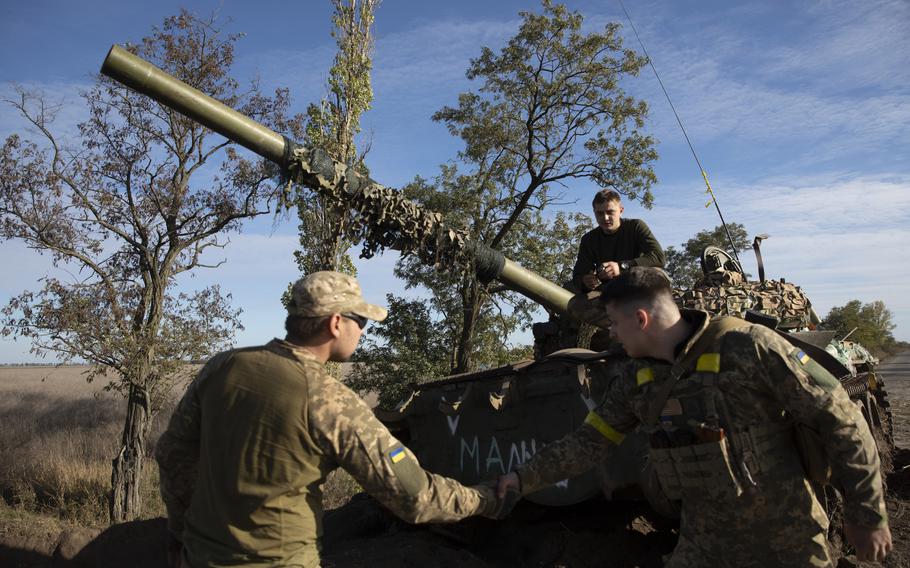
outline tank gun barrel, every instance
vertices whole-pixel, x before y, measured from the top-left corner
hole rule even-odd
[[[285,171],[302,163],[294,157],[302,152],[310,155],[304,165],[307,170],[299,173],[315,191],[320,191],[337,191],[336,185],[343,185],[348,195],[375,181],[360,178],[349,168],[330,159],[324,152],[307,150],[295,142],[192,87],[125,49],[114,44],[107,55],[101,69],[101,73],[141,93],[241,145],[262,157],[275,163]],[[532,299],[552,311],[566,313],[572,294],[481,243],[467,243],[475,259],[475,267],[481,280],[488,282],[495,278],[510,288]],[[390,248],[398,248],[394,242]]]
[[[288,139],[172,76],[159,68],[115,44],[108,53],[101,68],[101,73],[173,109],[263,157],[285,168],[294,144]]]
[[[569,302],[573,297],[572,293],[535,273],[524,268],[519,264],[504,257],[504,264],[502,272],[497,276],[498,280],[508,285],[517,291],[548,309],[563,314],[567,313]]]

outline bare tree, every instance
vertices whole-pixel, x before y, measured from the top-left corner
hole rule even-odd
[[[127,412],[120,449],[113,460],[110,514],[112,523],[132,519],[141,513],[139,488],[149,424],[174,379],[187,371],[187,364],[228,345],[239,324],[239,311],[229,307],[230,295],[213,286],[190,293],[175,293],[175,279],[182,273],[221,264],[205,253],[226,244],[225,233],[239,229],[241,220],[268,212],[269,198],[277,193],[272,181],[277,172],[265,162],[248,160],[221,137],[143,96],[100,76],[83,96],[90,117],[79,125],[79,143],[70,148],[52,130],[55,109],[44,95],[21,90],[11,103],[38,132],[34,141],[12,134],[0,148],[0,238],[18,240],[47,255],[71,277],[45,279],[41,290],[23,292],[3,309],[3,334],[28,338],[36,355],[53,354],[63,361],[90,362],[89,380],[102,375],[127,398]],[[167,19],[131,50],[176,77],[278,131],[301,136],[303,117],[287,118],[288,92],[280,89],[272,96],[263,95],[255,84],[244,90],[229,75],[238,35],[223,35],[213,18],[202,20],[185,11]],[[203,175],[203,168],[220,163],[220,173]]]

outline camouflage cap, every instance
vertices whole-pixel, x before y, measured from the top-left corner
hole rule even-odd
[[[387,309],[368,303],[362,297],[361,289],[356,279],[348,275],[331,271],[319,271],[300,279],[293,285],[288,310],[289,314],[307,317],[314,317],[330,315],[334,313],[352,313],[376,321],[383,321],[387,315]]]

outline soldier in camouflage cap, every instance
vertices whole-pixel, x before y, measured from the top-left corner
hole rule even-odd
[[[375,321],[383,321],[387,315],[387,309],[365,302],[362,297],[361,290],[356,279],[348,275],[331,271],[321,271],[299,280],[294,284],[288,309],[290,315],[305,317],[325,316],[334,313],[351,313]]]
[[[807,478],[793,434],[796,427],[807,426],[818,432],[845,500],[844,529],[860,560],[882,560],[891,548],[878,454],[867,424],[838,381],[811,358],[770,329],[730,317],[710,318],[708,312],[678,309],[672,297],[669,281],[654,268],[634,268],[610,281],[603,294],[613,336],[632,358],[627,365],[604,366],[591,372],[612,372],[603,382],[609,386],[599,406],[590,412],[581,428],[542,449],[533,458],[499,480],[498,490],[504,495],[507,489],[527,494],[584,471],[611,456],[611,449],[638,427],[650,436],[650,461],[666,497],[682,501],[680,537],[667,567],[833,566],[826,544],[828,520]]]
[[[363,488],[394,513],[410,522],[449,522],[473,515],[495,516],[499,505],[491,488],[483,486],[467,488],[456,481],[423,471],[414,455],[379,422],[364,401],[324,370],[325,361],[346,361],[354,351],[368,320],[381,321],[386,317],[386,309],[366,302],[354,277],[326,271],[307,276],[294,284],[286,321],[287,339],[270,341],[267,345],[229,351],[212,357],[188,388],[156,448],[163,500],[167,508],[172,551],[178,551],[184,566],[318,567],[322,519],[322,487],[328,473],[340,466],[349,472]]]

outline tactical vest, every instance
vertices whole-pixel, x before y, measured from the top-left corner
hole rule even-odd
[[[200,384],[198,394],[202,415],[199,469],[193,499],[186,514],[184,544],[190,565],[296,566],[318,566],[318,539],[322,532],[322,495],[321,484],[331,467],[309,434],[308,417],[308,377],[321,372],[317,362],[302,362],[272,345],[235,351],[224,365]]]
[[[753,425],[742,431],[732,431],[728,419],[731,415],[718,383],[723,363],[723,344],[726,333],[750,325],[735,318],[721,318],[727,320],[722,330],[713,329],[714,336],[708,345],[695,345],[690,351],[701,349],[696,358],[674,384],[655,423],[643,425],[650,436],[652,464],[661,486],[669,499],[682,499],[688,495],[716,499],[731,500],[755,488],[781,468],[792,470],[800,467],[793,436],[793,425],[790,421]],[[673,380],[670,375],[669,370],[644,367],[638,370],[636,379],[639,386],[649,390],[657,388],[647,384]]]

